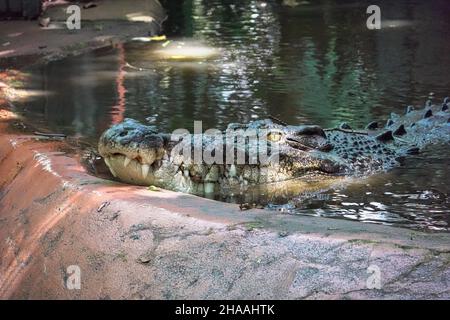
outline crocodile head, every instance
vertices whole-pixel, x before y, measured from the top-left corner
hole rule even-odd
[[[155,127],[143,125],[132,119],[127,120],[110,128],[104,132],[99,141],[99,151],[113,175],[123,182],[141,185],[153,185],[174,190],[193,193],[210,193],[230,186],[267,183],[320,174],[341,174],[347,169],[341,160],[330,152],[333,148],[322,127],[310,125],[290,126],[267,120],[254,121],[247,124],[230,124],[221,137],[205,132],[204,134],[176,136],[159,132]],[[259,148],[253,148],[250,142],[242,144],[238,142],[239,134],[250,132],[257,132],[259,147],[261,142],[267,147],[267,154],[270,160],[264,162],[253,154]],[[192,150],[207,151],[215,156],[215,162],[195,161],[195,155],[174,153],[175,149],[179,150],[186,146],[192,146]],[[245,159],[243,163],[237,162],[237,155],[231,163],[225,156],[231,143],[235,152],[242,151]],[[223,151],[221,156],[217,157],[219,151]],[[234,139],[227,139],[232,135]]]

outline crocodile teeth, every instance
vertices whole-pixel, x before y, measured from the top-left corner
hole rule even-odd
[[[144,164],[141,166],[142,174],[143,178],[146,178],[149,172],[150,166],[148,164]]]
[[[189,177],[189,172],[186,168],[183,173],[184,175],[184,177],[187,177],[185,178]]]
[[[113,170],[115,169],[110,168],[110,171],[114,177],[117,177],[117,175],[115,171]]]
[[[125,157],[124,162],[124,167],[127,167],[131,161],[131,159],[127,157]]]
[[[117,177],[117,175],[112,166],[111,167],[111,162],[109,158],[110,157],[106,157],[105,156],[104,161],[108,167],[110,171],[114,177]]]
[[[232,177],[236,176],[237,173],[236,168],[236,167],[233,163],[230,167],[229,172],[230,177]]]
[[[211,168],[205,177],[205,179],[203,180],[210,182],[214,182],[218,181],[219,177],[219,168],[216,166],[212,166]]]
[[[207,194],[213,193],[214,192],[215,184],[213,183],[205,183],[204,186],[204,192]]]
[[[110,157],[106,157],[105,156],[104,161],[109,168],[111,168],[111,164],[109,158]]]

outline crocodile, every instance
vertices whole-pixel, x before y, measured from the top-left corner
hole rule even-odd
[[[138,185],[154,186],[166,189],[201,195],[229,192],[235,188],[256,185],[266,185],[295,180],[305,184],[309,181],[329,181],[341,177],[360,177],[386,171],[401,165],[408,155],[420,153],[429,144],[447,144],[450,140],[450,126],[449,97],[441,103],[433,104],[429,100],[424,106],[417,108],[408,106],[404,115],[392,113],[386,123],[371,122],[363,130],[353,130],[346,122],[335,128],[325,129],[317,125],[289,125],[276,118],[252,121],[246,124],[232,123],[223,131],[208,131],[191,134],[186,132],[173,134],[162,133],[155,126],[145,125],[133,119],[128,119],[107,129],[99,139],[98,150],[113,176],[123,182]],[[257,139],[238,140],[249,132],[256,133]],[[195,156],[195,150],[200,150],[200,156],[209,155],[209,159]],[[263,148],[266,156],[262,158]]]

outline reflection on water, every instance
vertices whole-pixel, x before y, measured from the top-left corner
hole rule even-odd
[[[317,196],[312,196],[307,199],[302,198],[298,202],[296,196],[284,203],[271,207],[295,214],[303,214],[330,217],[339,217],[356,220],[405,226],[420,229],[447,230],[450,223],[450,202],[448,181],[450,181],[450,174],[447,169],[450,165],[450,151],[448,147],[442,146],[439,150],[428,148],[423,154],[407,159],[405,165],[390,172],[354,182],[343,189],[328,190]]]
[[[292,124],[313,123],[329,128],[345,121],[358,128],[373,120],[383,120],[391,112],[402,112],[406,104],[423,104],[428,97],[449,95],[450,77],[449,6],[445,0],[429,2],[399,1],[378,1],[382,14],[382,29],[373,31],[366,28],[366,8],[371,3],[362,1],[297,1],[288,6],[276,1],[191,0],[187,1],[167,1],[166,5],[172,16],[165,26],[170,43],[198,41],[209,47],[220,49],[220,57],[200,61],[167,61],[154,54],[168,44],[163,42],[133,43],[50,64],[34,70],[30,89],[53,92],[45,97],[37,97],[22,108],[27,116],[57,132],[63,131],[94,142],[104,129],[126,117],[130,117],[155,124],[165,131],[181,128],[193,129],[193,120],[203,120],[203,128],[224,128],[230,122],[243,122],[272,115]],[[450,212],[446,171],[449,157],[431,149],[430,154],[436,161],[421,160],[419,169],[414,162],[403,168],[342,190],[331,191],[327,200],[290,199],[284,209],[294,212],[313,212],[322,215],[423,227],[432,225],[436,228],[444,228]],[[439,190],[440,197],[435,199],[433,190]],[[428,179],[419,179],[425,174]]]

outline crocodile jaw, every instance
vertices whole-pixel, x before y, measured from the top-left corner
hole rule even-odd
[[[117,154],[105,156],[105,162],[114,176],[124,182],[136,185],[148,186],[153,185],[162,187],[166,187],[177,182],[178,181],[173,181],[177,173],[174,166],[169,165],[168,161],[159,161],[149,164],[142,163],[136,159],[132,159],[122,154],[115,153]]]

